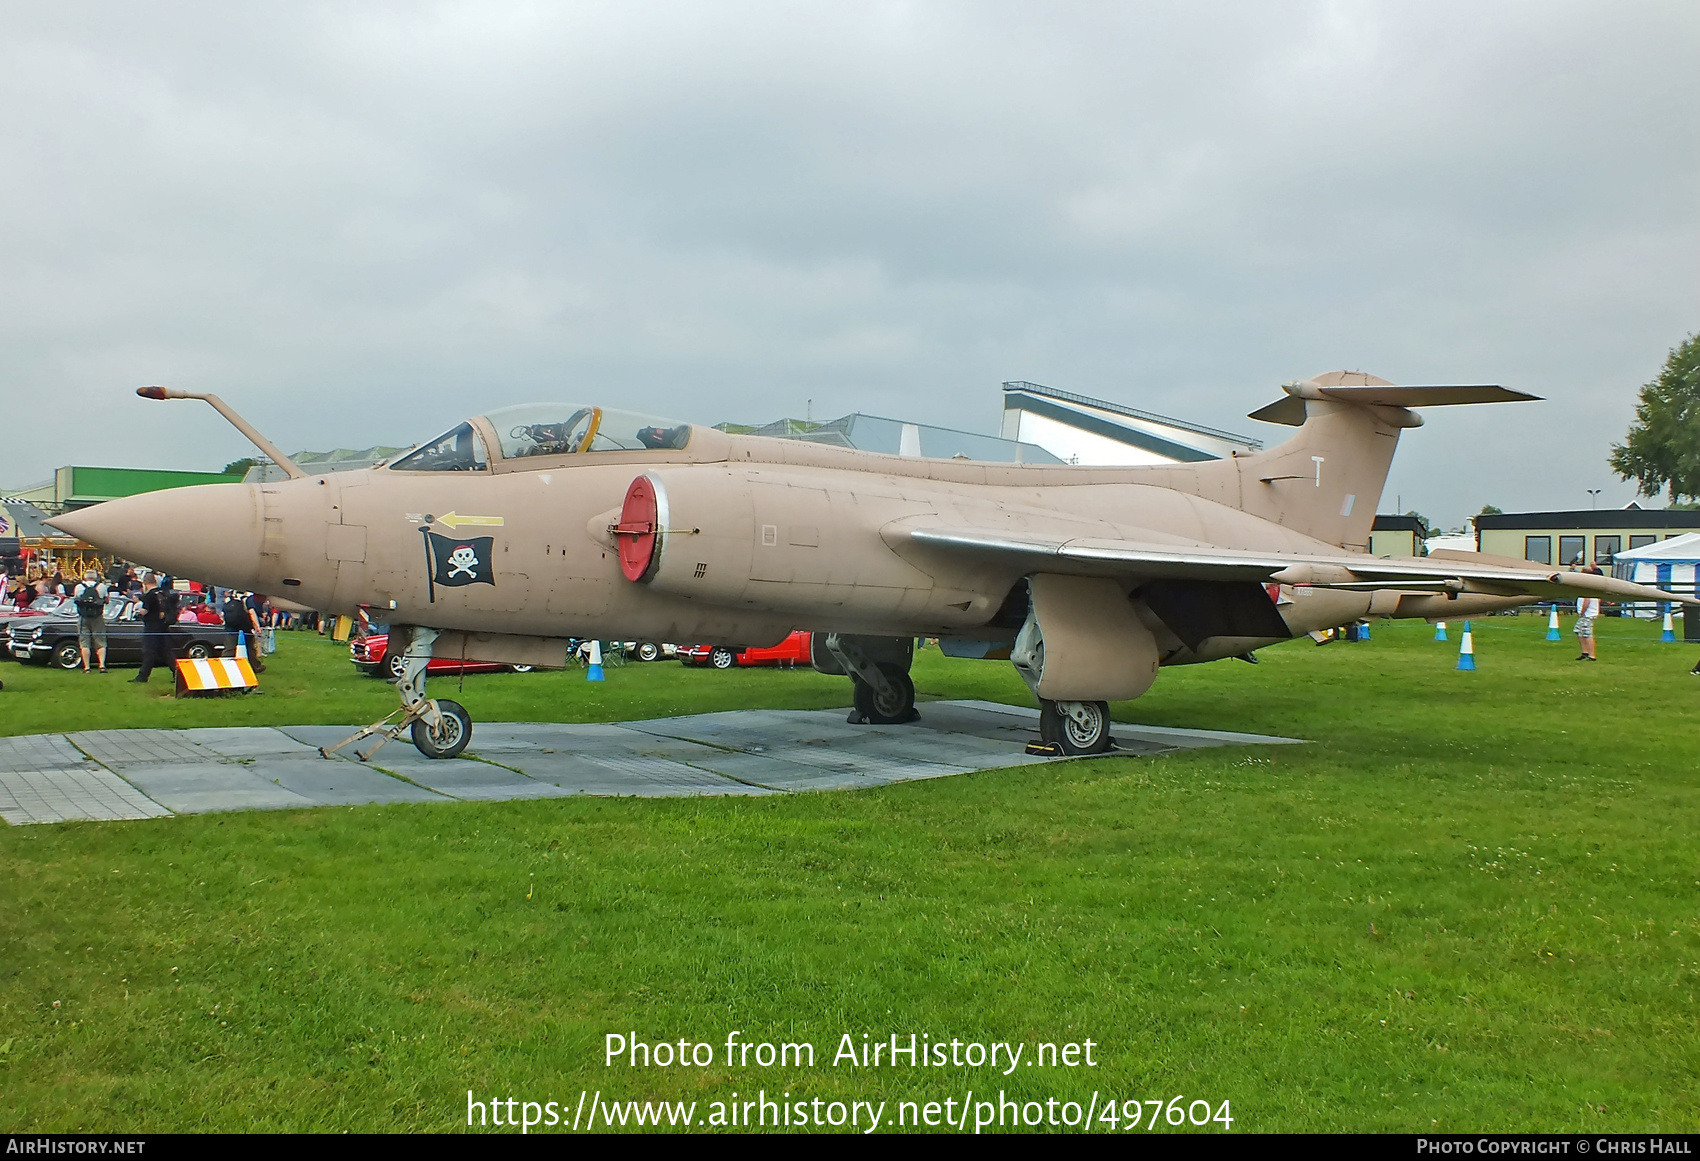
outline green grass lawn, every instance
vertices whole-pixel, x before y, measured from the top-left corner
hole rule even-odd
[[[1700,989],[1699,682],[1693,647],[1658,644],[1656,625],[1602,621],[1599,663],[1574,663],[1575,641],[1544,642],[1544,621],[1525,617],[1476,621],[1477,673],[1456,672],[1456,643],[1436,644],[1427,624],[1377,624],[1372,643],[1270,648],[1256,668],[1234,661],[1164,673],[1150,696],[1116,709],[1120,720],[1303,736],[1312,744],[1053,764],[846,793],[751,799],[583,799],[322,809],[0,829],[0,1128],[7,1130],[450,1130],[466,1125],[466,1094],[574,1104],[582,1088],[613,1097],[725,1101],[732,1092],[891,1103],[1004,1092],[1014,1100],[1230,1100],[1235,1130],[1700,1130],[1695,993]],[[284,633],[261,698],[176,702],[157,689],[5,663],[0,730],[366,721],[394,705],[390,688],[352,673],[341,647]],[[716,673],[663,664],[613,669],[599,687],[577,672],[433,680],[481,720],[601,720],[748,707],[824,707],[847,703],[846,683],[805,672]],[[1095,1069],[832,1068],[841,1035],[1095,1044]],[[722,1043],[733,1029],[750,1041],[813,1042],[816,1068],[701,1068],[603,1067],[604,1034]],[[947,661],[929,650],[915,668],[921,696],[1028,700],[1008,664]]]

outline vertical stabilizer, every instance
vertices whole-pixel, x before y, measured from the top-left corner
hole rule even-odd
[[[1292,439],[1268,450],[1209,463],[1151,469],[1157,481],[1223,503],[1349,551],[1368,551],[1369,534],[1402,429],[1423,424],[1414,407],[1456,404],[1532,400],[1536,397],[1493,385],[1399,386],[1365,373],[1338,371],[1282,386],[1286,397],[1251,414],[1252,418],[1299,427]]]

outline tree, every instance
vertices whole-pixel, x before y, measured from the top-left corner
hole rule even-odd
[[[233,475],[239,473],[244,473],[256,463],[255,459],[250,456],[230,462],[220,472],[226,475]]]
[[[1652,497],[1667,487],[1672,504],[1685,497],[1700,499],[1700,335],[1691,334],[1680,346],[1672,350],[1658,378],[1642,387],[1634,421],[1624,444],[1614,444],[1608,463],[1620,478],[1637,480],[1639,494]]]
[[[1492,515],[1503,514],[1503,509],[1490,504],[1485,504],[1477,515]]]

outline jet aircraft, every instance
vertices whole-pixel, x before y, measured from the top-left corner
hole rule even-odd
[[[206,399],[288,474],[283,482],[197,486],[124,498],[55,518],[53,525],[107,550],[172,571],[350,616],[363,606],[391,624],[391,648],[402,648],[401,708],[342,744],[377,735],[376,747],[408,730],[422,754],[449,758],[466,747],[473,724],[464,706],[425,695],[425,668],[431,656],[562,667],[572,636],[770,645],[799,627],[815,632],[815,668],[851,678],[855,721],[898,724],[917,716],[910,666],[916,637],[938,637],[947,655],[1009,658],[1041,705],[1041,736],[1061,754],[1099,753],[1111,744],[1108,702],[1142,696],[1162,667],[1242,657],[1293,636],[1376,617],[1445,619],[1584,594],[1638,602],[1689,599],[1620,580],[1469,552],[1377,559],[1366,552],[1374,513],[1401,431],[1422,424],[1416,407],[1535,399],[1498,386],[1398,386],[1362,372],[1335,372],[1284,385],[1284,397],[1251,416],[1299,428],[1279,447],[1216,461],[1141,467],[1030,465],[914,458],[738,434],[596,406],[537,403],[477,415],[382,468],[309,476],[218,398],[147,386],[142,397]]]

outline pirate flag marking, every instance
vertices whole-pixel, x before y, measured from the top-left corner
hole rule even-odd
[[[492,558],[493,537],[448,537],[426,530],[427,552],[431,567],[431,586],[462,587],[476,583],[494,585]]]

